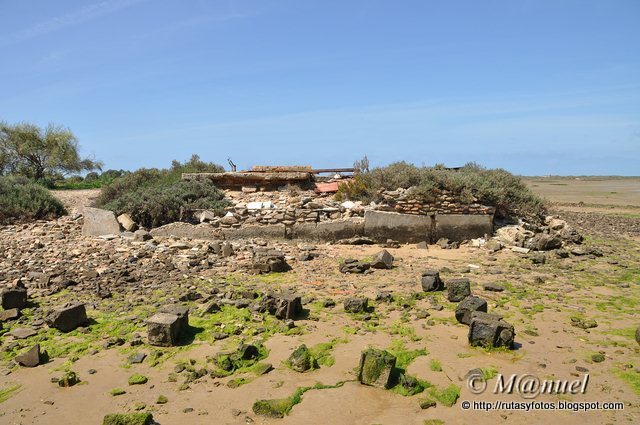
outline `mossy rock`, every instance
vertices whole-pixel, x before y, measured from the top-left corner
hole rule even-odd
[[[313,368],[313,360],[310,352],[308,348],[305,344],[302,344],[292,352],[287,361],[288,366],[295,371],[300,372],[305,372]]]
[[[156,404],[166,404],[168,402],[168,398],[167,397],[163,395],[159,395],[156,401]]]
[[[61,387],[70,387],[77,384],[80,380],[76,373],[72,371],[67,371],[58,381],[58,385]]]
[[[115,414],[111,414],[105,415],[103,421],[103,425],[151,425],[154,423],[152,413],[138,412],[140,413]]]
[[[274,418],[282,418],[290,411],[292,407],[292,403],[290,398],[286,398],[282,399],[274,399],[258,400],[254,403],[252,408],[254,413],[257,415],[269,417]]]
[[[396,362],[396,357],[384,350],[372,349],[366,349],[361,355],[358,379],[362,384],[375,386],[385,388],[389,388],[392,384],[392,377]]]
[[[606,360],[604,355],[600,353],[596,353],[591,356],[591,360],[596,363],[600,363]]]
[[[113,396],[117,396],[125,394],[126,392],[124,389],[120,388],[115,388],[111,390],[110,394]]]
[[[146,376],[139,374],[136,373],[131,376],[128,380],[128,384],[131,385],[140,385],[144,384],[148,382],[148,378]]]

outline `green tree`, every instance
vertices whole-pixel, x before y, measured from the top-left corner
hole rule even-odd
[[[39,180],[68,174],[101,169],[102,163],[88,158],[80,158],[78,141],[74,134],[67,128],[50,124],[44,128],[28,123],[22,123],[11,125],[0,121],[0,174],[16,174]]]

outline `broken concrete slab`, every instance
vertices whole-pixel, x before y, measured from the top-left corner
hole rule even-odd
[[[454,214],[437,214],[435,219],[436,223],[436,238],[447,238],[453,242],[458,242],[493,234],[493,215],[476,215]]]
[[[422,215],[414,215],[367,210],[364,216],[364,235],[373,239],[377,242],[383,243],[389,239],[393,239],[401,243],[417,243],[432,239],[433,233],[435,226],[435,217]]]
[[[97,208],[85,207],[83,212],[84,220],[82,231],[82,234],[86,236],[98,236],[116,234],[120,234],[120,225],[117,220],[115,214],[111,211]]]
[[[313,240],[326,241],[332,241],[334,242],[339,240],[352,238],[358,236],[363,236],[364,232],[364,221],[359,218],[354,218],[350,219],[344,219],[318,223],[315,230],[316,236]]]
[[[271,225],[249,225],[238,228],[221,229],[221,233],[224,238],[229,240],[240,239],[265,238],[268,239],[286,239],[286,228],[284,224],[273,224]]]

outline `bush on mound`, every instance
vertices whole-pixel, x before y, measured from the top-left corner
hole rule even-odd
[[[63,204],[56,198],[44,187],[24,177],[0,176],[0,221],[15,220],[26,220],[54,218],[64,214],[65,210]]]
[[[503,169],[487,169],[475,163],[469,163],[459,169],[447,169],[440,165],[433,167],[420,167],[404,162],[396,162],[384,167],[379,167],[359,173],[353,181],[340,187],[337,198],[366,201],[377,201],[380,190],[393,190],[400,188],[411,189],[412,195],[419,199],[429,201],[440,190],[450,191],[458,196],[461,202],[470,203],[476,202],[496,208],[496,216],[500,218],[523,217],[539,219],[545,214],[546,207],[544,201],[529,189],[522,179]]]
[[[224,194],[209,182],[191,181],[181,181],[181,173],[194,172],[221,172],[225,170],[217,164],[202,162],[196,154],[189,161],[184,163],[174,161],[170,169],[141,169],[123,176],[103,188],[97,202],[97,206],[114,211],[118,215],[127,212],[135,222],[146,227],[155,227],[180,220],[184,211],[196,209],[206,209],[214,211],[220,211],[230,204],[224,198]]]

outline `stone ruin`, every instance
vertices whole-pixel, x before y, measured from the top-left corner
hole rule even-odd
[[[225,191],[226,197],[234,203],[221,214],[206,210],[186,211],[184,219],[190,223],[173,223],[153,230],[153,236],[171,236],[215,240],[260,237],[275,239],[297,239],[334,242],[352,238],[364,237],[378,243],[383,243],[390,239],[402,243],[435,243],[438,239],[445,238],[454,242],[477,238],[492,234],[495,208],[475,203],[465,203],[452,193],[444,190],[437,192],[431,200],[425,201],[414,198],[407,188],[380,192],[380,202],[367,205],[351,201],[340,202],[333,199],[340,186],[351,179],[335,173],[353,172],[353,169],[331,169],[315,170],[310,167],[274,167],[258,166],[249,171],[216,173],[186,173],[181,177],[185,180],[201,180],[208,181]],[[321,173],[334,173],[333,177],[321,177]]]

